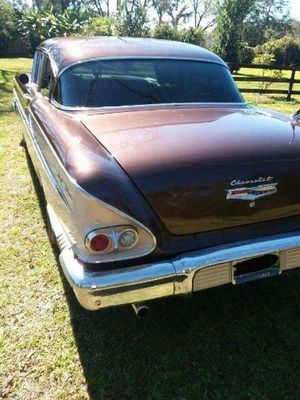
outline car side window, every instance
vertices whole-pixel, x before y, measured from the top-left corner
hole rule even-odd
[[[50,61],[47,55],[44,54],[43,57],[42,68],[42,72],[39,78],[38,90],[45,96],[48,97],[54,81],[54,77]]]
[[[41,63],[41,53],[40,51],[36,51],[34,55],[33,65],[32,70],[32,81],[33,83],[37,83],[38,79],[39,71]]]

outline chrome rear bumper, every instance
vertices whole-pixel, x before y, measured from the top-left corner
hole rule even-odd
[[[134,267],[103,272],[87,270],[83,264],[75,258],[71,249],[66,247],[62,251],[59,258],[64,272],[80,303],[86,309],[95,310],[111,306],[135,303],[167,296],[188,294],[193,292],[211,287],[218,286],[232,282],[232,271],[234,264],[238,261],[270,253],[277,254],[280,259],[281,271],[294,268],[300,266],[300,232],[294,232],[289,234],[260,238],[250,243],[237,242],[221,246],[184,254],[179,257],[166,261]]]

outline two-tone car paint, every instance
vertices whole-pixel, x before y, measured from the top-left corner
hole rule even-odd
[[[223,253],[250,241],[282,235],[285,241],[282,250],[297,247],[297,232],[300,220],[300,191],[294,190],[299,183],[299,124],[286,116],[253,108],[242,102],[234,104],[165,104],[125,107],[106,107],[95,109],[68,109],[51,98],[51,94],[61,74],[70,66],[90,59],[111,58],[161,57],[197,60],[225,65],[221,59],[209,52],[195,46],[151,40],[140,40],[109,38],[60,39],[47,40],[39,49],[41,58],[36,81],[24,85],[16,76],[15,87],[15,104],[23,119],[26,127],[25,139],[31,157],[45,193],[52,226],[65,258],[61,260],[66,274],[71,282],[81,274],[89,274],[82,284],[73,285],[81,303],[87,308],[96,309],[110,305],[129,303],[175,294],[178,281],[187,281],[178,293],[187,293],[193,290],[186,271],[197,271],[198,253],[214,255],[216,246],[223,246]],[[92,253],[86,248],[85,239],[89,232],[100,227],[124,225],[133,224],[139,234],[141,243],[140,252],[135,249],[101,256]],[[252,203],[226,198],[233,182],[267,179],[270,175],[278,187],[277,195]],[[46,59],[50,59],[54,79],[48,97],[42,94],[39,88],[39,78]],[[179,272],[174,267],[183,263],[170,261],[195,251],[195,260]],[[74,266],[74,277],[66,267],[67,260]],[[257,254],[274,249],[267,244]],[[246,252],[247,256],[256,256],[254,247]],[[114,290],[113,296],[108,300],[107,291],[110,287]],[[100,295],[97,286],[100,280],[102,285]],[[112,271],[111,275],[103,275],[103,271]],[[89,290],[93,290],[92,296],[86,295]],[[242,254],[231,259],[243,258]],[[123,285],[116,285],[119,278]],[[121,276],[114,273],[116,269]]]

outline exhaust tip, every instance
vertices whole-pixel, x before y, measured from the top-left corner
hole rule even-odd
[[[150,310],[148,306],[142,303],[133,303],[132,306],[135,313],[137,317],[141,318],[145,318],[149,311]]]

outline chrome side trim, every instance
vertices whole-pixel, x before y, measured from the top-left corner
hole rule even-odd
[[[157,264],[126,268],[115,270],[111,273],[87,272],[79,261],[72,256],[72,254],[65,249],[61,254],[59,258],[66,276],[69,281],[77,282],[76,287],[82,289],[87,289],[92,292],[104,291],[110,289],[119,289],[120,291],[131,286],[144,285],[150,282],[155,283],[169,278],[173,283],[175,270],[171,262],[164,262]],[[71,261],[75,267],[71,271],[67,266]]]
[[[14,88],[13,90],[14,100],[18,111],[22,119],[26,129],[30,138],[35,151],[46,173],[54,188],[58,194],[65,204],[71,212],[71,206],[68,200],[64,194],[63,191],[55,177],[49,165],[43,155],[36,139],[32,127],[27,123],[27,119],[25,115]],[[31,111],[29,109],[30,115],[33,115]]]
[[[50,142],[39,123],[30,109],[29,110],[30,114],[34,121],[40,129],[40,133],[42,134],[44,139],[52,154],[56,161],[63,170],[70,183],[83,194],[103,207],[107,208],[125,218],[129,221],[143,229],[151,236],[154,244],[151,251],[155,250],[156,244],[156,238],[151,231],[151,230],[137,220],[118,209],[114,207],[92,195],[80,186],[72,176],[68,172],[65,168]],[[27,130],[29,126],[25,123]],[[39,145],[36,143],[37,147]]]
[[[70,206],[67,213],[56,203],[56,199],[52,197],[48,198],[47,184],[45,190],[46,199],[55,207],[59,215],[60,221],[64,225],[74,250],[76,254],[83,262],[99,264],[107,262],[126,260],[142,257],[152,252],[156,246],[156,239],[151,230],[135,219],[123,212],[109,205],[97,198],[93,196],[78,185],[74,178],[69,175],[41,127],[35,117],[30,108],[25,108],[35,126],[39,131],[38,135],[47,149],[48,153],[48,159],[52,160],[51,167],[54,163],[56,170],[60,171],[57,177],[59,179],[60,173],[64,177],[62,182],[68,182],[68,190],[65,195],[70,194]],[[97,254],[93,254],[87,250],[84,244],[84,239],[87,233],[91,230],[101,227],[101,223],[94,224],[99,217],[100,213],[108,219],[105,223],[117,225],[132,225],[138,230],[141,240],[139,246],[126,250],[126,255],[124,249],[120,252],[112,253],[101,257]],[[40,154],[36,147],[40,145],[33,138],[30,131],[26,136],[29,147],[33,153],[32,156],[37,160],[38,166],[36,166],[38,174],[42,171],[47,180],[50,184],[49,188],[56,184],[46,168],[45,164],[41,162],[38,156]],[[89,205],[90,212],[90,219],[86,219],[81,213],[81,219],[82,223],[77,226],[76,224],[79,208],[76,209],[76,204]],[[23,118],[27,133],[29,129],[28,123]],[[60,181],[56,187],[55,194],[59,187]],[[68,216],[72,213],[76,218]],[[61,198],[60,192],[57,198]],[[28,119],[26,114],[26,120]],[[96,212],[98,207],[98,213]]]

